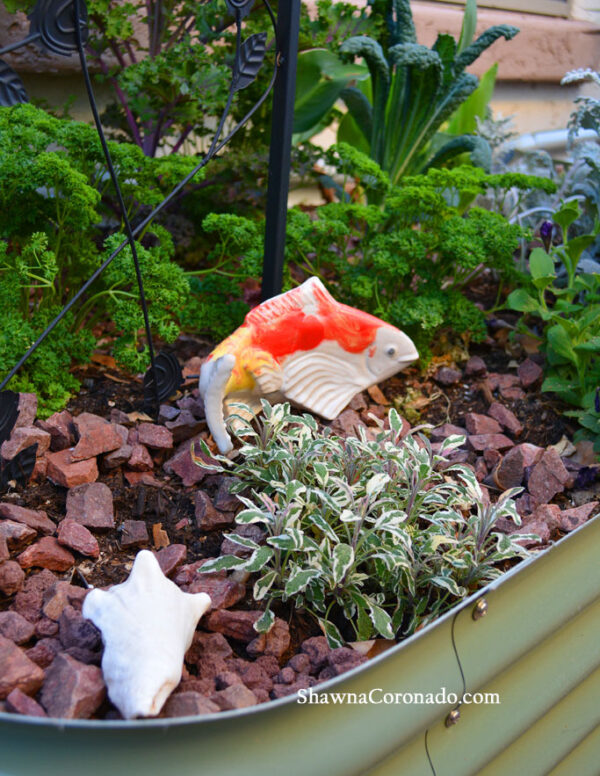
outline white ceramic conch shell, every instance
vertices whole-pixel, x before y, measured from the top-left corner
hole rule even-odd
[[[184,593],[171,581],[165,577],[155,556],[149,550],[141,550],[136,557],[130,575],[126,581],[105,591],[97,589],[91,591],[85,599],[82,613],[100,629],[104,644],[102,668],[110,699],[125,719],[158,714],[167,698],[180,681],[185,653],[190,646],[199,619],[211,607],[211,598],[205,593],[192,594]]]

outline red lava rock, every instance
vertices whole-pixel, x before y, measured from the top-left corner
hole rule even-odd
[[[34,636],[35,626],[15,611],[4,611],[0,613],[0,635],[12,641],[18,645],[28,642]]]
[[[204,403],[196,388],[191,395],[185,396],[180,399],[176,402],[178,408],[183,411],[188,411],[198,418],[205,418],[205,412]]]
[[[12,641],[0,635],[0,700],[5,699],[16,687],[26,694],[34,694],[40,687],[44,679],[44,672],[38,665],[28,658],[21,648]]]
[[[534,510],[536,506],[535,500],[531,497],[529,493],[525,492],[520,497],[515,500],[516,511],[522,518],[527,516],[531,514]]]
[[[487,380],[492,391],[501,388],[509,388],[518,385],[519,381],[518,377],[516,375],[508,374],[502,374],[493,372],[488,374]]]
[[[520,388],[515,386],[516,387],[500,387],[500,395],[505,399],[512,401],[518,401],[524,399],[525,395],[524,391]]]
[[[518,374],[521,385],[525,388],[529,388],[541,381],[543,375],[543,371],[541,367],[531,359],[528,358],[518,366]]]
[[[169,576],[186,561],[187,549],[186,545],[180,544],[172,544],[159,551],[156,555],[159,565],[165,576]]]
[[[122,446],[122,439],[115,427],[115,425],[96,415],[85,412],[73,419],[79,435],[79,440],[71,452],[73,462],[94,458],[100,454],[110,452]]]
[[[359,414],[355,411],[351,409],[344,409],[329,425],[333,432],[338,435],[343,437],[352,436],[357,436],[359,427],[364,426]]]
[[[502,457],[501,453],[498,450],[483,450],[483,456],[484,460],[489,470],[492,470],[500,461]]]
[[[57,654],[62,650],[62,646],[59,640],[55,638],[42,638],[31,648],[26,651],[26,656],[31,660],[42,668],[47,668],[52,662]]]
[[[21,550],[37,536],[36,530],[24,524],[11,520],[0,520],[0,535],[4,538],[7,543],[9,550]]]
[[[314,671],[318,670],[326,664],[331,649],[328,644],[326,638],[322,636],[316,636],[305,640],[302,644],[301,648],[301,652],[307,654],[309,658],[311,666]]]
[[[160,449],[167,450],[173,448],[173,436],[171,432],[163,426],[156,425],[151,423],[142,423],[137,427],[139,443],[147,446],[153,449]]]
[[[71,606],[68,606],[64,608],[59,620],[59,637],[62,644],[65,649],[72,647],[80,647],[87,650],[96,651],[100,649],[102,644],[100,631],[96,627],[90,620],[85,619],[81,613]]]
[[[60,545],[57,539],[53,537],[43,537],[20,554],[17,559],[22,568],[38,567],[48,569],[55,571],[66,571],[74,565],[75,561],[74,557],[70,552]]]
[[[168,422],[173,420],[180,414],[181,410],[177,408],[167,404],[161,404],[159,409],[159,413],[158,422],[164,424]]]
[[[465,428],[455,425],[449,423],[445,423],[437,428],[434,428],[431,432],[432,439],[437,440],[442,440],[453,435],[466,436],[466,432]]]
[[[475,472],[477,480],[481,482],[484,480],[488,473],[487,465],[482,457],[478,457],[475,463]]]
[[[194,635],[192,645],[188,651],[186,658],[186,662],[197,663],[208,655],[224,660],[232,656],[233,650],[224,636],[220,632],[208,633],[197,631]]]
[[[489,416],[495,419],[501,426],[514,435],[519,436],[524,428],[513,412],[498,402],[495,402],[490,405],[488,412]]]
[[[257,632],[253,628],[254,623],[258,620],[262,613],[261,611],[217,610],[210,613],[203,621],[203,626],[209,630],[219,632],[229,637],[242,642],[247,643],[251,641],[257,636]]]
[[[50,445],[50,449],[55,452],[69,448],[74,444],[74,428],[73,417],[66,409],[61,412],[55,413],[45,420],[40,420],[36,421],[36,425],[43,430],[49,433],[51,437]]]
[[[221,690],[236,684],[242,683],[241,677],[234,671],[224,671],[215,676],[215,684],[216,690]]]
[[[0,592],[7,596],[11,596],[21,590],[25,578],[25,574],[17,562],[10,560],[0,563]]]
[[[355,395],[349,403],[348,408],[355,411],[360,413],[366,411],[368,406],[366,398],[362,392]]]
[[[112,494],[110,488],[103,483],[90,483],[76,486],[70,489],[67,495],[66,506],[66,519],[72,519],[84,526],[97,530],[108,530],[115,527],[113,502]]]
[[[197,692],[188,691],[174,694],[170,696],[162,710],[161,715],[168,718],[179,717],[194,716],[213,713],[220,711],[220,707],[209,699]]]
[[[115,450],[107,454],[103,458],[103,463],[106,468],[111,469],[121,466],[128,462],[133,452],[133,446],[131,445],[125,440],[121,446]],[[121,428],[125,428],[122,425]]]
[[[541,544],[547,543],[550,539],[550,530],[545,522],[541,520],[535,520],[531,519],[525,524],[510,533],[515,537],[521,534],[536,534],[540,539],[524,539],[518,542],[520,544],[525,548],[529,548]]]
[[[286,684],[290,684],[294,682],[296,678],[296,673],[291,666],[287,666],[278,673],[274,678],[276,683]]]
[[[287,623],[279,618],[275,618],[274,624],[268,633],[261,633],[248,644],[246,648],[248,654],[253,655],[263,654],[272,655],[279,658],[289,649],[290,641],[289,627]]]
[[[35,634],[37,638],[43,638],[56,636],[58,633],[58,623],[46,617],[43,617],[35,623]]]
[[[10,553],[8,548],[8,544],[5,536],[0,533],[0,563],[10,558]]]
[[[198,420],[190,410],[177,411],[177,415],[174,419],[165,421],[165,426],[172,434],[174,443],[179,444],[184,441],[196,436],[202,429],[205,425],[204,421]]]
[[[188,377],[192,375],[196,376],[199,375],[204,359],[198,356],[194,356],[185,362],[182,368],[182,372],[184,377]]]
[[[550,448],[545,451],[540,459],[533,468],[529,477],[528,486],[528,490],[538,503],[547,503],[558,493],[562,492],[570,476],[563,463],[560,457],[555,450]]]
[[[484,360],[480,357],[476,356],[472,356],[468,361],[465,367],[465,376],[470,377],[484,377],[487,373],[487,366]]]
[[[18,413],[19,412],[14,428],[18,428],[22,426],[33,426],[37,412],[37,395],[34,393],[19,393]]]
[[[468,433],[474,435],[496,434],[501,432],[501,426],[496,420],[488,416],[476,413],[467,413],[465,416],[465,423]]]
[[[561,520],[561,510],[557,505],[551,504],[544,504],[537,507],[530,518],[535,522],[543,522],[551,532],[555,530],[560,526]]]
[[[298,674],[294,683],[290,684],[274,684],[273,689],[270,695],[273,700],[295,694],[302,689],[306,689],[315,685],[316,681],[314,678],[306,674]]]
[[[559,527],[564,531],[569,532],[582,525],[586,522],[597,507],[600,502],[594,501],[574,508],[563,510],[560,515],[559,522]]]
[[[154,464],[149,452],[146,447],[139,443],[133,445],[131,455],[128,462],[128,467],[134,471],[139,472],[145,472],[152,471],[154,467]]]
[[[31,483],[39,482],[43,482],[47,476],[47,472],[48,462],[46,457],[41,458],[37,458],[30,479]]]
[[[308,672],[310,665],[310,660],[308,654],[303,652],[295,655],[288,661],[288,665],[297,673],[304,673]]]
[[[234,522],[234,514],[231,512],[221,512],[216,509],[208,495],[203,490],[198,490],[195,495],[195,515],[198,528],[204,531],[218,529],[231,526]]]
[[[86,665],[67,655],[58,654],[47,671],[40,698],[42,705],[51,717],[75,719],[80,718],[89,718],[95,713],[104,700],[106,692],[101,670],[97,666]]]
[[[9,503],[0,503],[0,516],[18,523],[21,523],[31,528],[44,534],[53,534],[56,530],[56,526],[54,522],[48,518],[46,512],[41,510],[38,511],[25,508]]]
[[[333,649],[329,654],[327,660],[329,672],[327,676],[323,677],[319,674],[319,678],[331,678],[339,675],[368,661],[366,656],[361,655],[353,649],[344,647]]]
[[[445,386],[452,386],[459,382],[462,378],[462,372],[448,367],[440,367],[434,376],[434,380],[440,385]]]
[[[185,587],[185,592],[194,593],[205,592],[211,597],[211,610],[223,609],[227,609],[234,605],[244,598],[246,590],[245,585],[230,579],[216,577],[211,574],[198,574],[196,579]]]
[[[162,468],[169,474],[177,474],[182,480],[184,486],[188,487],[196,484],[202,481],[210,472],[197,465],[192,461],[190,453],[191,446],[197,441],[197,437],[182,443],[173,457],[166,461]],[[204,460],[209,461],[198,449],[196,455]]]
[[[163,483],[156,479],[151,473],[147,472],[131,471],[132,472],[127,471],[123,473],[129,485],[134,487],[141,484],[151,487],[161,488],[163,487]]]
[[[482,452],[487,449],[501,450],[513,447],[514,443],[509,438],[502,434],[496,433],[489,433],[491,434],[471,435],[468,438],[468,442],[474,450]]]
[[[124,520],[121,527],[122,531],[120,541],[121,547],[126,548],[143,545],[148,543],[149,539],[146,523],[142,520]]]
[[[59,525],[57,539],[60,544],[87,556],[97,558],[99,555],[99,546],[96,539],[87,528],[74,520],[66,517]]]
[[[22,692],[19,688],[15,688],[6,698],[6,703],[7,711],[18,714],[35,717],[47,717],[46,712],[34,699]]]
[[[212,694],[210,700],[214,702],[220,710],[230,710],[243,708],[252,706],[257,704],[257,698],[255,694],[243,684],[238,683],[230,686],[223,690]]]
[[[48,462],[47,477],[56,484],[67,488],[71,488],[86,483],[92,483],[96,481],[98,477],[98,468],[95,458],[77,461],[73,460],[71,448],[49,454],[47,458]]]
[[[266,534],[260,526],[255,524],[244,525],[236,526],[236,533],[240,536],[252,540],[258,544],[264,543]],[[249,557],[252,553],[252,549],[243,547],[229,539],[225,538],[222,543],[220,550],[222,555],[226,555],[231,554],[240,557]]]
[[[234,484],[239,483],[239,479],[235,477],[219,475],[214,479],[219,482],[216,495],[213,502],[216,509],[222,511],[236,511],[240,508],[241,503],[235,494],[231,493],[230,489]]]
[[[58,620],[66,605],[71,605],[80,612],[88,590],[71,584],[65,581],[56,581],[43,592],[43,614],[48,617],[54,620]]]
[[[29,621],[35,623],[42,615],[42,609],[44,601],[44,595],[58,580],[50,570],[44,569],[43,570],[30,576],[26,581],[22,590],[18,592],[11,606],[11,609],[18,612]]]
[[[7,440],[0,446],[0,454],[5,460],[10,460],[23,450],[35,444],[38,445],[36,453],[36,457],[41,457],[50,448],[51,435],[39,428],[22,426],[14,429],[9,440]]]
[[[520,445],[509,450],[506,454],[500,461],[493,473],[494,483],[502,490],[520,486],[523,481],[525,466],[525,454],[523,449],[524,445]]]

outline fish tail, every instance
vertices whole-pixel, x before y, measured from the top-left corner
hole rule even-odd
[[[225,397],[225,388],[230,378],[236,362],[235,355],[227,354],[202,365],[199,385],[199,389],[204,401],[205,413],[208,426],[221,454],[227,454],[234,448],[225,424],[223,404]]]

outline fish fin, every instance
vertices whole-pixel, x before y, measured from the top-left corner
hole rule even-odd
[[[367,378],[361,378],[359,358],[352,359],[353,354],[346,353],[342,356],[334,353],[313,350],[295,354],[287,358],[284,364],[284,379],[283,392],[286,398],[301,406],[330,420],[336,417],[356,393],[364,389],[371,381]]]
[[[201,368],[200,389],[204,403],[207,424],[215,442],[222,454],[226,454],[234,448],[225,424],[224,409],[225,389],[235,366],[236,360],[232,354],[227,354],[218,358],[204,363]]]
[[[257,350],[249,348],[240,356],[240,363],[243,369],[247,370],[252,376],[258,388],[259,394],[268,394],[280,390],[283,383],[283,371],[281,367],[271,354],[263,350]]]
[[[291,312],[302,311],[309,315],[317,313],[319,308],[324,305],[330,307],[339,305],[329,293],[321,281],[315,277],[311,277],[299,286],[263,302],[248,313],[245,319],[246,324],[253,326],[259,326],[271,325]]]

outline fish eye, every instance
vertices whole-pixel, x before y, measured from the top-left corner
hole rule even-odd
[[[391,345],[386,348],[386,356],[387,354],[390,358],[391,357],[395,356],[397,351],[396,347],[392,345]]]

